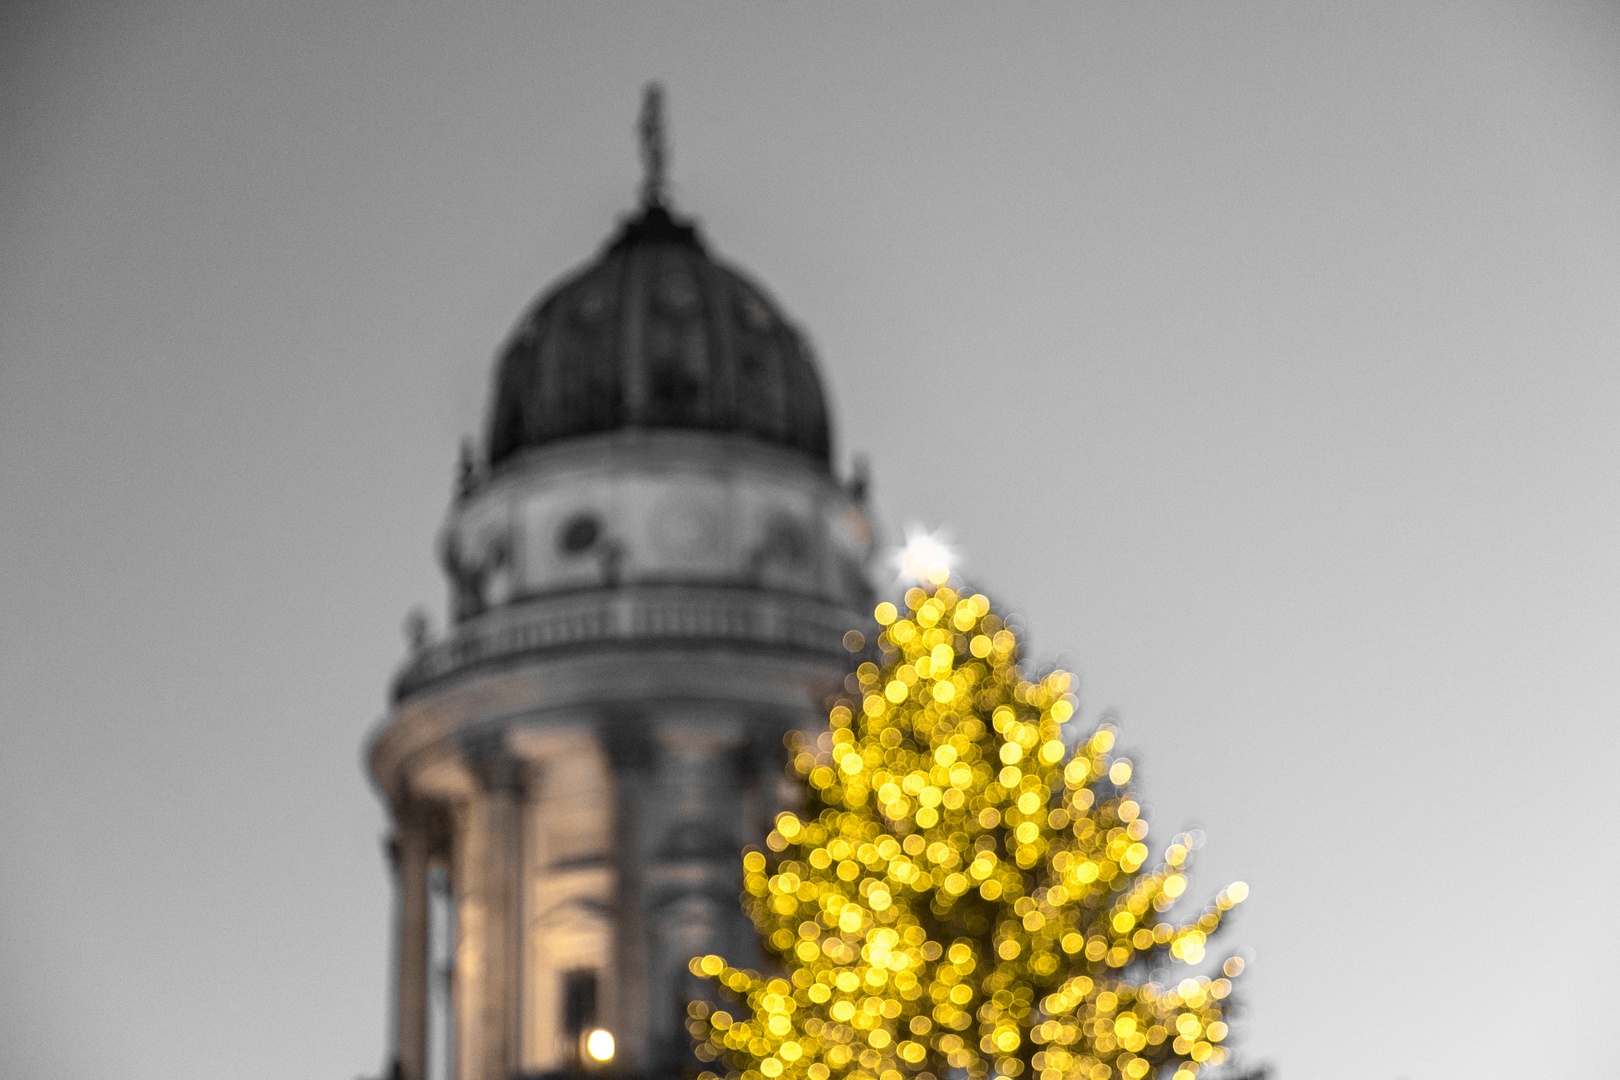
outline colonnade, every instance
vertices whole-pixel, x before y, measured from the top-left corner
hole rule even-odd
[[[458,739],[453,751],[420,768],[393,801],[399,938],[396,944],[396,1072],[399,1080],[428,1080],[430,1058],[445,1048],[430,1046],[431,920],[430,874],[436,865],[447,869],[455,911],[451,1001],[455,1080],[503,1080],[579,1069],[578,1032],[567,1030],[567,979],[591,978],[594,1020],[616,1038],[613,1072],[621,1076],[661,1075],[675,1070],[690,1051],[678,1011],[692,989],[685,961],[699,952],[718,950],[743,962],[755,959],[757,945],[738,904],[739,848],[761,839],[778,805],[782,727],[676,716],[615,716],[592,724],[509,724],[477,739]]]

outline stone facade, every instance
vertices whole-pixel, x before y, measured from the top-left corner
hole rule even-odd
[[[686,960],[712,950],[746,962],[759,948],[738,902],[741,846],[759,842],[791,791],[783,779],[784,733],[818,726],[851,665],[844,634],[864,624],[873,536],[859,492],[833,477],[822,394],[800,340],[757,288],[713,264],[697,239],[655,204],[627,224],[596,262],[535,306],[565,322],[570,304],[594,303],[629,325],[650,326],[637,304],[711,313],[710,321],[683,339],[686,412],[603,406],[600,387],[655,385],[670,336],[647,333],[610,346],[586,335],[502,356],[483,459],[472,461],[441,538],[454,624],[441,641],[420,640],[396,680],[393,707],[370,747],[371,772],[393,812],[399,896],[396,1075],[405,1079],[501,1080],[581,1069],[581,1035],[598,1027],[614,1035],[613,1076],[672,1076],[691,1059],[681,1017],[694,991]],[[776,354],[750,353],[712,316],[745,302],[761,309],[744,315],[777,336]],[[446,1038],[430,1039],[438,953],[452,958]],[[454,941],[432,941],[435,870],[449,882]],[[770,386],[771,413],[753,424],[738,408]],[[569,400],[590,414],[570,417]]]

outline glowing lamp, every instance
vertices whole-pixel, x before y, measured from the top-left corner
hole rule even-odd
[[[609,1062],[615,1055],[615,1041],[612,1033],[604,1029],[599,1028],[590,1031],[586,1037],[585,1046],[587,1056],[592,1060],[599,1063]]]

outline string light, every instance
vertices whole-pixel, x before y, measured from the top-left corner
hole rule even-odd
[[[1113,757],[1114,729],[1099,726],[1070,754],[1060,729],[1074,715],[1072,676],[1059,670],[1030,682],[1020,669],[1017,637],[984,596],[958,593],[943,575],[877,608],[880,660],[857,669],[861,694],[832,707],[826,734],[796,738],[791,768],[809,787],[806,814],[780,814],[763,850],[744,854],[744,905],[786,974],[774,976],[736,968],[714,955],[693,959],[692,971],[715,981],[721,1004],[692,1002],[689,1023],[700,1059],[717,1065],[698,1080],[938,1080],[957,1068],[973,1080],[995,1076],[1044,1080],[1187,1079],[1227,1058],[1225,1003],[1243,961],[1228,957],[1221,978],[1167,976],[1175,964],[1200,965],[1225,912],[1248,896],[1247,885],[1233,884],[1186,923],[1167,919],[1184,892],[1192,836],[1177,836],[1153,865],[1129,760]]]

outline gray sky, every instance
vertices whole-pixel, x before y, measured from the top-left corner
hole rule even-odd
[[[1614,859],[1620,735],[1620,11],[1603,4],[1524,3],[403,5],[178,1],[10,6],[0,18],[0,972],[0,1075],[40,1079],[339,1078],[378,1068],[384,1047],[389,904],[380,807],[360,770],[361,741],[382,710],[408,607],[443,602],[432,553],[460,437],[479,428],[493,350],[535,292],[596,250],[639,181],[631,134],[642,81],[665,79],[672,113],[674,194],[724,254],[760,277],[813,337],[837,412],[840,453],[868,451],[889,536],[910,520],[951,528],[976,582],[1026,615],[1035,654],[1079,671],[1085,719],[1116,707],[1161,838],[1190,821],[1206,830],[1196,893],[1242,878],[1254,889],[1231,934],[1254,951],[1240,1045],[1293,1080],[1613,1075]]]

